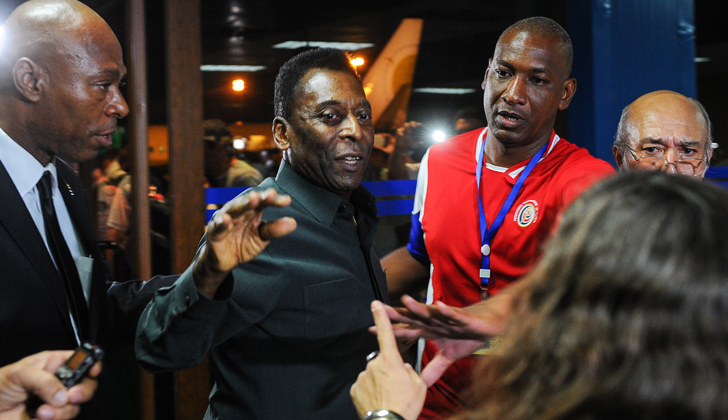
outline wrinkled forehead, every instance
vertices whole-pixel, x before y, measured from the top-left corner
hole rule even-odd
[[[667,103],[661,103],[646,107],[638,107],[633,111],[637,114],[633,119],[638,141],[643,142],[651,140],[660,140],[668,144],[680,145],[687,142],[692,143],[698,142],[703,145],[707,138],[707,130],[706,123],[694,107]]]

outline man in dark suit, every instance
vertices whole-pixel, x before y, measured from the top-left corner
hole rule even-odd
[[[102,259],[96,244],[85,194],[79,179],[66,161],[77,162],[94,158],[98,149],[109,145],[118,120],[128,115],[128,107],[118,87],[126,72],[122,59],[121,48],[109,26],[90,9],[79,3],[44,1],[30,1],[19,6],[7,20],[0,65],[0,192],[4,204],[0,208],[0,288],[0,334],[3,344],[0,353],[0,364],[7,364],[29,354],[49,349],[71,349],[81,340],[98,341],[99,325],[104,324],[106,298]],[[87,325],[76,324],[83,319],[72,320],[63,280],[49,249],[37,184],[46,171],[50,171],[54,205],[61,230],[77,266],[88,308]]]
[[[139,314],[156,288],[172,282],[167,278],[155,278],[142,289],[142,282],[131,282],[106,290],[102,257],[96,244],[85,194],[79,179],[66,161],[76,162],[93,159],[98,149],[109,146],[119,118],[127,116],[128,108],[119,88],[126,73],[119,42],[106,22],[88,7],[74,0],[31,0],[19,6],[4,24],[5,38],[0,47],[0,196],[3,202],[0,206],[0,367],[42,350],[72,349],[85,340],[109,346],[123,338],[132,338]],[[252,239],[259,250],[277,233],[276,224],[263,224],[253,216],[264,206],[288,204],[273,192],[260,201],[257,196],[227,206],[239,219],[221,213],[222,223],[210,225],[211,244],[199,256],[196,274],[224,277],[230,269],[245,259],[245,249],[228,247]],[[100,415],[90,407],[85,418],[98,419]],[[254,227],[244,236],[240,225]],[[283,222],[291,231],[295,224]]]

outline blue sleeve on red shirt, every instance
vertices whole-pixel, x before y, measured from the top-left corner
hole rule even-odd
[[[430,266],[430,260],[424,242],[424,234],[418,213],[412,215],[411,222],[411,227],[409,241],[407,245],[407,249],[412,256],[421,263]]]

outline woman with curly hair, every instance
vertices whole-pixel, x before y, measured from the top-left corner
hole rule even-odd
[[[455,416],[458,420],[677,419],[728,419],[728,239],[728,192],[708,182],[651,172],[632,172],[609,178],[586,192],[567,209],[557,232],[548,245],[541,260],[527,276],[528,296],[520,302],[502,343],[494,353],[483,359],[469,394],[470,409]],[[398,386],[400,398],[414,399],[406,389],[420,390],[419,377],[411,378],[411,387]],[[386,408],[396,411],[401,406],[394,395]],[[358,381],[365,385],[370,366]],[[357,386],[351,388],[357,407]]]

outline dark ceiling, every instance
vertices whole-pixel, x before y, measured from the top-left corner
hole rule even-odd
[[[368,42],[375,46],[353,52],[366,60],[360,71],[364,74],[404,18],[423,18],[424,25],[413,87],[479,87],[487,60],[487,56],[500,32],[521,15],[549,14],[544,2],[527,1],[499,2],[491,0],[471,0],[383,1],[323,3],[308,1],[203,0],[201,12],[203,64],[241,64],[266,66],[265,70],[258,72],[203,72],[205,118],[217,117],[227,121],[270,122],[273,116],[272,105],[274,77],[281,64],[301,50],[273,49],[272,45],[291,40],[304,41]],[[425,119],[440,118],[433,104],[450,115],[462,105],[480,106],[481,96],[477,93],[464,96],[422,94],[412,93],[410,118]],[[164,85],[160,70],[150,68],[150,85],[154,90]],[[232,79],[242,77],[247,85],[243,92],[235,93],[230,88]],[[161,22],[161,10],[150,10],[148,22]],[[165,119],[152,110],[151,121],[157,121]],[[161,26],[156,34],[148,38],[161,40]]]
[[[479,107],[481,102],[479,87],[489,54],[500,32],[518,18],[536,14],[550,15],[558,20],[558,9],[550,5],[563,3],[559,1],[516,0],[507,2],[490,0],[431,0],[409,1],[375,0],[364,2],[325,2],[278,0],[201,0],[203,64],[240,64],[266,66],[265,70],[257,72],[203,72],[204,118],[221,118],[227,121],[272,122],[273,83],[278,67],[289,58],[302,50],[272,49],[272,45],[291,40],[314,41],[361,42],[373,43],[373,47],[354,51],[366,60],[360,71],[364,74],[404,18],[423,18],[424,23],[419,54],[413,83],[414,87],[459,87],[476,88],[476,93],[465,95],[411,94],[409,117],[427,121],[449,119],[458,108],[466,105]],[[146,0],[146,12],[150,124],[165,123],[164,25],[162,0]],[[124,44],[125,39],[124,0],[88,0],[84,2],[106,19]],[[0,7],[0,21],[5,19],[10,10],[23,0],[2,0]],[[239,76],[245,80],[245,91],[238,93],[231,91],[231,81]],[[182,8],[185,2],[178,2]]]
[[[457,109],[466,106],[480,107],[481,99],[479,88],[489,55],[500,32],[519,18],[535,15],[547,15],[562,23],[563,9],[566,0],[518,0],[506,1],[484,0],[430,0],[410,1],[372,0],[365,2],[325,2],[278,0],[201,0],[203,64],[241,64],[266,66],[265,70],[257,72],[203,72],[204,104],[204,117],[250,123],[272,121],[273,83],[277,70],[283,62],[301,50],[273,49],[271,45],[290,40],[316,41],[369,42],[375,46],[354,52],[367,62],[360,68],[364,74],[403,18],[423,18],[424,26],[412,88],[433,87],[476,88],[475,92],[467,95],[441,95],[412,92],[408,118],[430,123],[446,124]],[[164,32],[163,0],[146,0],[146,11],[150,124],[165,124]],[[702,45],[727,44],[728,35],[717,14],[712,12],[715,1],[695,0],[698,55]],[[86,3],[106,19],[125,44],[124,0],[87,0]],[[2,0],[0,7],[0,21],[4,21],[10,10],[23,0]],[[231,80],[241,76],[246,82],[244,92],[235,93],[230,89]],[[181,8],[186,2],[178,1]]]

